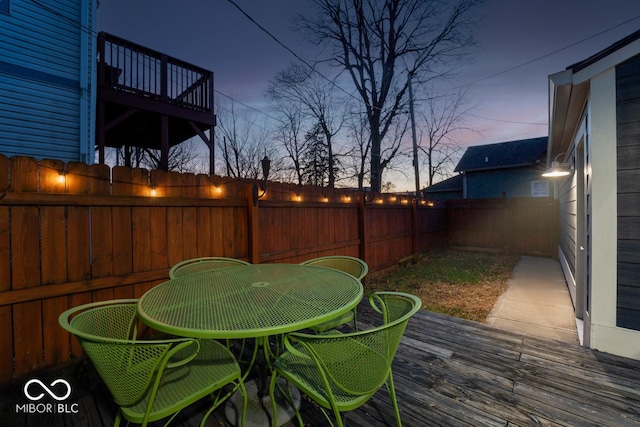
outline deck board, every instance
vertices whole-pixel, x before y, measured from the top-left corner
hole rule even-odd
[[[464,320],[422,311],[411,319],[393,365],[394,378],[404,426],[640,426],[640,362],[595,351],[574,344],[523,335]],[[72,385],[73,395],[67,400],[78,404],[78,414],[16,414],[15,405],[26,402],[21,388],[28,378],[17,379],[11,387],[1,390],[0,425],[68,427],[100,427],[112,425],[116,407],[89,362],[77,362],[31,376],[46,381],[65,377]],[[388,394],[383,388],[363,407],[347,415],[347,426],[395,426]],[[180,427],[198,425],[207,402],[203,401],[182,412],[171,425]],[[303,398],[302,415],[309,426],[327,426],[323,414]],[[375,324],[374,313],[363,304],[358,319],[362,325]],[[218,409],[214,414],[216,418],[208,422],[209,426],[227,426],[222,410]]]

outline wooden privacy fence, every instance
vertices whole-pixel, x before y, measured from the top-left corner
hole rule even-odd
[[[483,199],[451,200],[447,201],[448,240],[450,248],[489,250],[520,254],[555,257],[557,252],[559,215],[557,201],[552,198],[504,198],[502,199]]]
[[[167,280],[169,267],[184,259],[206,256],[224,256],[244,259],[254,263],[273,262],[297,263],[306,259],[329,254],[351,255],[364,259],[370,267],[369,277],[380,274],[417,254],[452,246],[519,251],[552,255],[551,244],[556,228],[549,219],[549,201],[493,201],[449,204],[447,208],[434,208],[392,195],[381,195],[368,202],[361,193],[268,182],[264,196],[256,202],[253,189],[258,182],[218,177],[54,161],[0,156],[0,385],[44,367],[58,365],[82,354],[81,348],[58,324],[58,315],[68,308],[93,301],[117,298],[136,298],[155,285]]]
[[[254,204],[253,182],[219,177],[62,162],[0,155],[0,384],[6,384],[16,377],[65,362],[82,354],[81,348],[58,324],[58,315],[68,308],[93,301],[117,298],[136,298],[155,285],[167,279],[169,267],[184,259],[205,256],[227,256],[259,262],[293,262],[328,254],[342,254],[360,257],[368,261],[372,276],[394,266],[400,260],[418,253],[446,246],[445,210],[431,208],[388,196],[380,203],[367,203],[360,193],[269,183],[263,198]]]

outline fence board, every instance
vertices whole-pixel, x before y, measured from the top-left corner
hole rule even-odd
[[[58,319],[59,315],[68,308],[68,299],[65,297],[59,297],[42,300],[43,324],[43,343],[44,351],[42,352],[44,357],[43,366],[55,366],[67,361],[69,348],[68,346],[69,334],[59,326]]]
[[[12,380],[14,367],[13,362],[13,335],[11,310],[11,306],[0,306],[0,349],[4,349],[0,353],[0,384],[7,383]],[[4,206],[0,206],[0,300],[3,292],[11,289],[11,269],[9,207]],[[0,198],[4,197],[9,188],[9,159],[5,156],[0,156]]]
[[[113,216],[113,223],[115,226],[113,230],[114,272],[116,275],[127,274],[133,272],[133,241],[131,207],[114,207],[112,212]],[[113,181],[112,193],[114,196],[123,195],[131,195],[131,169],[116,167],[112,169]]]
[[[197,252],[196,256],[201,257],[206,256],[212,253],[212,246],[210,237],[211,233],[211,228],[212,224],[211,217],[212,208],[200,207],[196,208],[197,226],[197,233],[198,239]]]
[[[166,227],[168,251],[168,262],[170,266],[175,264],[187,258],[184,252],[184,244],[182,230],[182,209],[178,207],[168,207],[167,212]]]
[[[30,206],[13,207],[11,213],[11,253],[12,289],[21,289],[32,288],[40,286],[40,267],[39,215],[38,208]],[[42,305],[40,300],[25,303],[15,304],[12,308],[13,344],[13,354],[16,375],[22,375],[40,368],[42,364]],[[38,190],[38,165],[35,159],[29,158],[13,157],[10,164],[11,172],[11,187],[14,192],[33,192]]]
[[[55,206],[45,206],[40,209],[40,262],[42,270],[42,285],[65,282],[67,278],[67,255],[66,234],[65,232],[67,223],[65,212],[65,207]],[[84,248],[77,248],[80,250]]]
[[[106,207],[91,207],[91,237],[92,257],[91,261],[92,271],[92,277],[106,277],[114,274],[114,268],[113,225],[112,208]]]
[[[167,209],[163,207],[153,207],[149,209],[150,237],[150,269],[155,270],[169,267],[168,266],[168,259],[167,236],[166,230],[167,218],[166,219]]]
[[[87,207],[79,207],[69,206],[67,210],[68,225],[67,230],[67,239],[68,245],[67,258],[69,273],[69,281],[77,281],[91,278],[91,262],[90,258],[91,254],[89,215],[91,209]]]
[[[184,207],[182,210],[182,221],[183,247],[183,253],[184,259],[190,259],[198,256],[198,239],[197,216],[196,208],[192,207]]]
[[[553,256],[557,242],[558,217],[557,212],[557,201],[545,198],[517,198],[509,199],[447,200],[448,232],[449,243],[452,247],[473,248],[479,248],[489,250],[511,251],[516,253],[532,255]]]
[[[212,243],[212,254],[224,254],[224,229],[225,225],[223,221],[223,208],[214,208],[212,216],[212,233],[210,239]]]
[[[223,251],[222,255],[226,257],[234,257],[235,251],[235,208],[230,207],[222,208],[222,220],[223,228],[222,233]]]
[[[132,209],[132,223],[133,245],[133,271],[138,272],[151,270],[151,239],[150,216],[150,208],[136,207]]]
[[[234,248],[231,257],[242,258],[247,258],[249,253],[249,232],[248,228],[249,220],[248,213],[246,208],[234,208],[235,213],[234,218]]]

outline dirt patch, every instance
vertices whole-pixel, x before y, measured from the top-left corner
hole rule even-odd
[[[382,277],[366,282],[366,293],[387,290],[408,292],[420,297],[424,308],[428,310],[475,321],[484,322],[498,298],[507,289],[507,283],[520,256],[490,253],[459,251],[447,251],[426,255],[414,264],[410,264]]]

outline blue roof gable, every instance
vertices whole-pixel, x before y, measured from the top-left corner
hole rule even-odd
[[[468,147],[455,169],[456,172],[463,172],[479,170],[497,169],[528,166],[535,165],[538,161],[546,159],[547,143],[549,137],[540,137],[536,138],[477,146]]]

